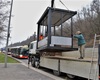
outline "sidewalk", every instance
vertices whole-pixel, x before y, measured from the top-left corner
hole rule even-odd
[[[7,64],[7,68],[4,68],[4,63],[0,63],[0,80],[64,80],[64,79],[59,78],[55,76],[55,78],[52,74],[51,77],[49,77],[51,76],[47,74],[47,76],[45,72],[44,73],[40,73],[42,72],[37,69],[35,69],[31,67],[30,68],[29,70],[28,67],[24,66],[26,65],[22,63],[9,63]]]

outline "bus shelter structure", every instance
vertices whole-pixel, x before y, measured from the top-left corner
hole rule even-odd
[[[57,8],[47,7],[47,8],[37,23],[38,24],[37,33],[37,49],[38,51],[51,52],[59,52],[70,51],[77,50],[77,48],[74,48],[73,45],[73,26],[72,22],[73,24],[72,20],[73,16],[77,14],[77,12],[75,11],[66,10]],[[71,24],[70,36],[67,37],[63,35],[63,23],[67,21],[68,20],[70,19],[71,19],[70,25]],[[58,32],[56,32],[58,27],[61,27],[59,35],[55,34]],[[42,34],[42,38],[40,38],[41,36]]]

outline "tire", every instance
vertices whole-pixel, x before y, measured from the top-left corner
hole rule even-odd
[[[40,67],[40,65],[39,61],[35,61],[35,67],[38,68]]]
[[[74,79],[76,77],[74,75],[68,74],[67,73],[67,77],[70,79]]]
[[[34,67],[35,67],[35,57],[32,57],[31,62],[31,66]]]
[[[53,74],[57,76],[59,76],[61,73],[59,71],[55,70],[53,70]]]

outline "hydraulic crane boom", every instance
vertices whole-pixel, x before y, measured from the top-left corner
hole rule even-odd
[[[55,0],[51,0],[51,6],[53,9],[54,5]],[[62,5],[65,6],[67,10],[69,10],[64,3],[60,0],[59,0]]]
[[[55,6],[54,5],[54,1],[56,0],[51,0],[51,7]]]

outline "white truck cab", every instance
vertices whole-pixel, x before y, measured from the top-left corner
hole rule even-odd
[[[28,65],[31,61],[31,65],[34,67],[38,67],[37,68],[41,65],[38,64],[40,64],[39,59],[40,61],[40,56],[41,55],[37,54],[36,49],[36,45],[37,41],[32,41],[29,46],[29,52]]]
[[[32,41],[29,46],[29,54],[36,54],[36,41]]]

